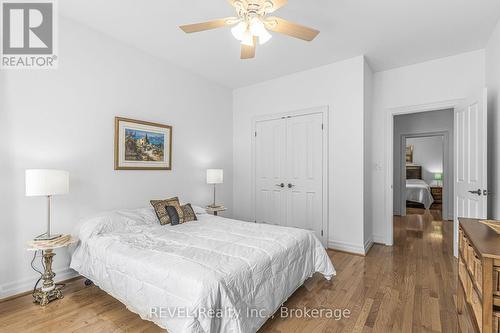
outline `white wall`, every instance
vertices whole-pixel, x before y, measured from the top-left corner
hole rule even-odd
[[[205,169],[210,167],[225,168],[225,182],[218,191],[219,201],[232,208],[232,94],[230,90],[216,85],[71,21],[61,18],[59,27],[60,63],[58,70],[0,71],[0,125],[3,135],[0,145],[1,222],[0,249],[2,260],[0,267],[0,297],[31,289],[37,277],[30,269],[31,256],[26,250],[26,241],[45,231],[45,198],[24,196],[24,170],[28,168],[57,168],[69,170],[71,175],[70,194],[53,198],[53,232],[70,233],[79,219],[102,210],[148,206],[151,199],[178,195],[182,200],[204,205],[210,202],[212,189],[205,184]],[[173,125],[173,171],[114,171],[113,166],[114,116],[121,116]],[[60,279],[72,275],[67,269],[69,259],[64,249],[55,256],[55,267]]]
[[[363,219],[363,190],[364,182],[363,177],[364,87],[363,79],[364,73],[364,57],[357,57],[345,61],[290,75],[255,85],[241,88],[234,91],[234,214],[237,218],[250,221],[254,218],[251,192],[251,157],[252,127],[253,119],[260,115],[281,113],[325,105],[330,107],[329,158],[329,246],[355,252],[364,252]]]
[[[364,144],[364,164],[364,186],[363,194],[364,206],[364,237],[365,253],[367,252],[373,243],[373,220],[371,215],[373,202],[372,173],[371,167],[372,151],[370,148],[370,141],[373,131],[371,127],[373,107],[373,72],[365,58],[364,67]]]
[[[488,131],[488,159],[489,163],[488,174],[488,189],[491,193],[489,200],[489,217],[497,219],[500,219],[500,197],[499,193],[500,189],[500,137],[499,133],[500,129],[500,41],[500,22],[499,22],[490,39],[486,48],[486,65],[485,69],[486,75],[486,83],[488,90],[488,122],[489,126]]]
[[[374,73],[374,106],[371,127],[373,131],[370,138],[371,146],[366,148],[372,150],[372,185],[374,190],[373,197],[372,213],[374,224],[374,237],[375,241],[387,240],[387,234],[385,193],[387,169],[386,161],[388,154],[392,154],[392,149],[388,149],[386,139],[388,130],[387,125],[388,114],[392,112],[393,108],[419,105],[464,98],[477,93],[484,87],[484,51],[480,50],[400,68],[382,72]]]
[[[453,175],[453,155],[454,119],[454,110],[440,110],[442,111],[426,112],[394,116],[394,125],[393,148],[394,155],[393,164],[393,184],[394,188],[393,195],[393,212],[398,215],[403,212],[405,206],[405,202],[401,202],[401,179],[402,175],[401,160],[401,135],[416,135],[424,133],[437,132],[448,132],[449,148],[448,153],[449,170],[444,174]],[[447,212],[445,212],[444,217],[449,219],[453,218],[453,177],[449,177],[449,189],[445,189],[447,196]],[[434,176],[429,174],[431,170],[427,170],[423,164],[423,176],[429,178],[426,180],[432,180]],[[439,148],[439,152],[438,159],[443,163],[442,147],[442,143]],[[416,149],[416,157],[423,152]],[[426,157],[431,158],[429,150]],[[417,159],[413,163],[418,164]]]
[[[443,173],[444,164],[443,157],[443,146],[444,140],[443,136],[430,136],[432,137],[409,138],[407,140],[407,146],[410,145],[414,147],[413,164],[418,165],[422,167],[422,179],[428,184],[432,186],[437,185],[434,179],[435,173]],[[447,172],[449,173],[453,168],[451,167]]]

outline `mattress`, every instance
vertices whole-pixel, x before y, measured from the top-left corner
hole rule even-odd
[[[425,181],[418,179],[406,179],[406,200],[408,201],[415,202],[423,204],[426,209],[428,209],[433,205],[434,199],[431,192],[430,187]]]
[[[152,208],[118,211],[98,215],[81,223],[76,233],[80,240],[72,256],[71,267],[127,306],[132,311],[172,333],[183,332],[256,332],[292,293],[317,271],[329,279],[335,274],[335,270],[323,246],[313,232],[299,229],[252,223],[203,214],[198,215],[198,220],[174,226],[160,226]]]

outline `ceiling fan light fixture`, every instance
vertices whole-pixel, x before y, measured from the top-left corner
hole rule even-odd
[[[231,29],[231,31],[233,35],[237,40],[241,41],[244,39],[245,35],[245,33],[248,29],[247,23],[243,21],[241,21]]]
[[[269,41],[272,37],[272,36],[267,30],[263,22],[260,18],[256,17],[253,17],[250,23],[250,28],[249,28],[252,35],[257,37],[259,38],[259,42],[261,45],[264,44]]]
[[[266,30],[265,30],[258,36],[259,38],[259,42],[261,45],[267,43],[272,37],[272,35]]]
[[[265,44],[274,36],[270,33],[277,33],[310,42],[316,38],[320,31],[294,23],[280,17],[268,16],[288,4],[288,0],[227,0],[236,12],[236,16],[217,19],[205,22],[183,25],[179,28],[188,34],[215,29],[223,27],[231,27],[231,33],[241,44],[240,59],[251,59],[255,57],[257,44]]]
[[[264,30],[265,30],[264,24],[261,19],[257,17],[253,17],[250,22],[250,30],[253,35],[256,36],[260,35],[260,33]]]
[[[254,45],[254,41],[252,33],[247,29],[245,32],[241,41],[241,44],[248,46],[252,46]]]

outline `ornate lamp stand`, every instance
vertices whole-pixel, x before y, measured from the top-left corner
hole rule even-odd
[[[56,286],[53,279],[56,274],[52,270],[52,266],[53,258],[55,254],[52,249],[48,249],[43,252],[43,258],[45,266],[45,271],[42,277],[42,287],[36,289],[33,293],[34,302],[44,306],[50,302],[56,299],[61,299],[64,297],[60,288]]]
[[[44,306],[54,300],[63,298],[62,289],[55,284],[54,280],[55,274],[52,269],[53,257],[55,256],[54,249],[64,247],[76,242],[77,240],[68,235],[51,240],[41,241],[34,241],[28,242],[29,250],[33,251],[42,250],[45,270],[42,276],[42,286],[33,291],[33,296],[34,302]]]

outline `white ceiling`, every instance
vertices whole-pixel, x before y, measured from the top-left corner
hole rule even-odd
[[[374,70],[379,71],[478,49],[483,48],[500,16],[500,0],[289,0],[289,4],[278,11],[275,15],[321,30],[320,35],[311,43],[272,33],[274,37],[268,44],[258,47],[256,60],[239,60],[240,45],[232,36],[229,27],[190,35],[184,34],[177,26],[184,24],[193,23],[235,15],[226,0],[65,0],[58,3],[61,14],[101,31],[115,38],[228,87],[238,87],[365,54]]]

